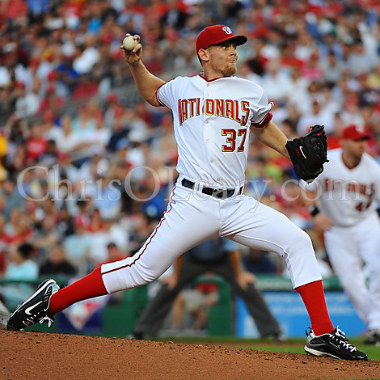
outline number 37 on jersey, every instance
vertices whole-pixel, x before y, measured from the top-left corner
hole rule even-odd
[[[206,99],[204,103],[204,112],[205,116],[215,116],[221,118],[220,123],[223,123],[223,119],[229,119],[229,122],[232,121],[241,126],[245,126],[247,123],[249,115],[249,102],[226,99]],[[221,145],[222,152],[243,152],[247,135],[247,128],[240,128],[238,129],[225,127],[227,128],[221,128],[221,136],[225,136],[225,143]],[[199,98],[197,99],[180,99],[178,102],[179,116],[180,126],[188,119],[201,114],[201,102]],[[228,125],[232,123],[224,123]]]

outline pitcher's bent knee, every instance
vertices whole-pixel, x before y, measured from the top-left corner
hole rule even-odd
[[[304,248],[308,250],[311,250],[314,255],[314,251],[312,242],[310,236],[304,231],[300,229],[299,230],[297,236],[296,235],[294,245],[301,248],[301,249]]]
[[[294,288],[322,279],[311,240],[308,234],[299,229],[298,233],[293,238],[293,243],[287,252],[286,259],[287,266]]]
[[[288,232],[286,239],[287,239],[287,244],[284,245],[284,250],[287,255],[308,255],[315,256],[312,242],[308,234],[296,226],[294,226],[295,228]]]

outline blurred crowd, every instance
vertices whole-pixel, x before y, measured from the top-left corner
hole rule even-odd
[[[120,48],[125,33],[139,34],[142,40],[144,62],[151,72],[168,81],[178,75],[194,75],[201,71],[195,52],[195,38],[204,27],[213,24],[227,24],[234,32],[249,36],[248,43],[238,48],[239,58],[238,75],[261,85],[274,103],[274,120],[290,139],[307,133],[312,124],[325,124],[330,148],[338,147],[342,129],[352,123],[366,127],[371,134],[368,152],[380,161],[380,3],[376,0],[302,0],[138,0],[1,0],[0,6],[0,274],[10,279],[25,276],[16,268],[33,262],[33,277],[45,274],[84,275],[100,264],[134,254],[150,234],[165,210],[169,192],[176,179],[177,148],[172,131],[172,118],[169,109],[153,109],[139,98]],[[283,212],[300,227],[310,232],[323,260],[323,240],[312,228],[306,202],[297,196],[300,192],[290,162],[251,138],[246,193]],[[268,252],[245,252],[245,265],[255,273],[282,273],[283,267]]]

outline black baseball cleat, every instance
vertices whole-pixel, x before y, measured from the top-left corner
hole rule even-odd
[[[54,319],[53,317],[48,314],[51,296],[60,289],[56,282],[52,278],[41,283],[33,294],[20,306],[16,309],[10,317],[7,324],[7,329],[10,330],[17,331],[37,323],[49,322],[48,323],[49,328]]]
[[[308,353],[317,356],[329,356],[336,359],[353,360],[369,360],[366,354],[357,350],[355,346],[351,345],[343,332],[338,327],[329,334],[325,334],[318,336],[316,336],[310,327],[306,332],[307,338],[304,350]]]

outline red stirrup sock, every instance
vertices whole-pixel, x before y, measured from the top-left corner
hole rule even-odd
[[[323,287],[322,281],[320,280],[314,282],[303,285],[295,289],[300,295],[304,303],[309,315],[314,333],[317,335],[321,335],[323,334],[330,333],[335,329],[332,323],[327,309]]]
[[[66,287],[61,289],[52,296],[50,302],[49,310],[49,314],[54,315],[59,312],[65,309],[71,305],[82,300],[83,300],[108,294],[103,282],[101,272],[101,268],[97,267],[93,272],[81,279]]]

